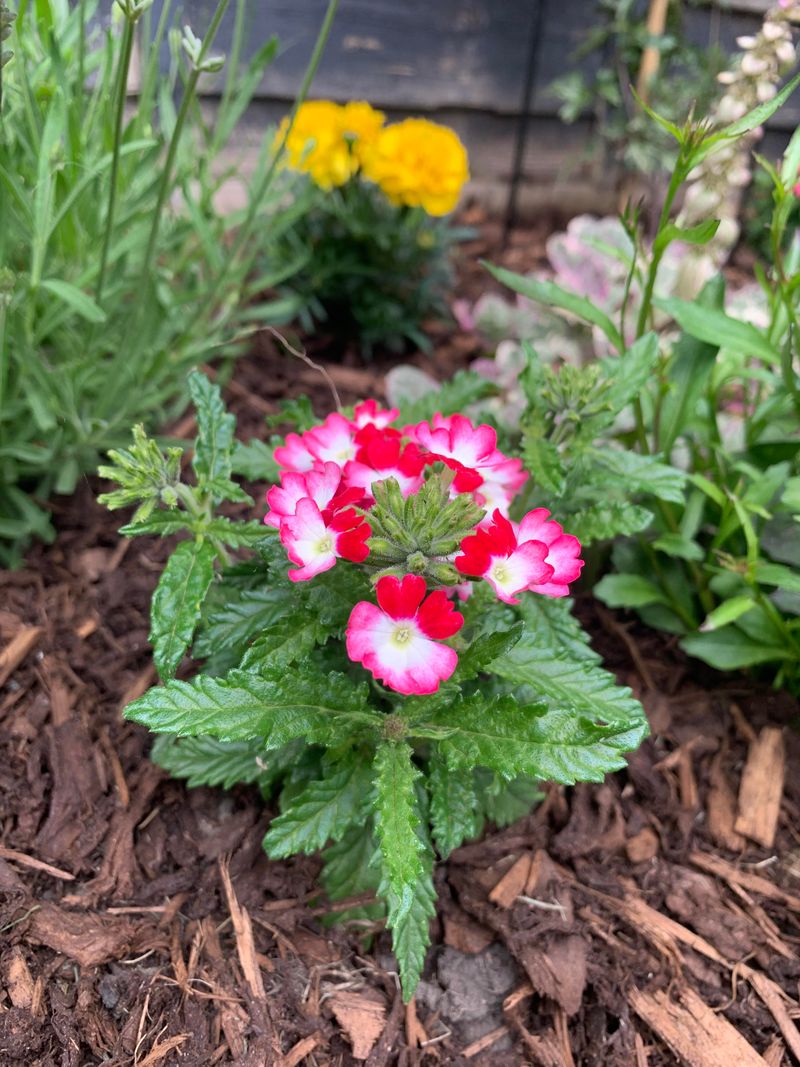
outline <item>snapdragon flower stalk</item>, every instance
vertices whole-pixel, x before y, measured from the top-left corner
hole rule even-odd
[[[741,209],[744,193],[752,178],[751,157],[753,145],[761,137],[761,128],[755,128],[735,140],[723,141],[695,169],[689,177],[682,209],[676,221],[679,226],[687,228],[713,217],[719,220],[717,232],[706,245],[686,248],[678,273],[677,291],[685,300],[695,297],[705,282],[723,266],[739,238]],[[762,27],[756,35],[738,37],[737,43],[743,52],[730,70],[719,73],[718,79],[727,89],[709,118],[714,126],[725,126],[741,119],[755,107],[774,98],[780,82],[796,63],[796,50],[793,41],[792,24],[800,20],[800,4],[790,0],[777,4],[766,13]]]

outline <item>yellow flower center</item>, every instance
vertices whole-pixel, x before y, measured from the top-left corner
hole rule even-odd
[[[491,576],[495,582],[501,586],[508,582],[510,577],[505,561],[498,561],[493,566],[491,570]]]
[[[400,646],[407,644],[410,640],[412,636],[412,628],[407,624],[402,624],[395,629],[391,639]]]
[[[333,542],[332,537],[328,534],[317,543],[316,549],[318,554],[325,554],[331,552],[333,549]]]

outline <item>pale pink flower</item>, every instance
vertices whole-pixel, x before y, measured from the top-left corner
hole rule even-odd
[[[553,597],[563,597],[569,594],[568,584],[577,580],[584,565],[584,561],[580,559],[581,544],[576,537],[564,533],[560,523],[549,519],[550,511],[544,508],[539,508],[527,513],[520,522],[518,530],[518,537],[521,542],[532,541],[544,543],[547,547],[546,562],[554,571],[548,580],[538,579],[528,584],[528,588],[533,592]]]
[[[519,603],[515,594],[530,588],[535,583],[547,583],[552,577],[555,569],[546,560],[548,548],[543,541],[518,539],[512,524],[496,509],[490,526],[480,528],[463,539],[461,546],[462,554],[456,557],[455,564],[458,571],[467,576],[482,577],[491,585],[500,600],[512,604]]]
[[[339,557],[355,562],[362,562],[370,552],[366,543],[371,534],[371,528],[364,518],[354,508],[348,508],[324,515],[313,499],[304,498],[298,501],[294,515],[282,519],[280,526],[280,537],[289,558],[300,569],[288,571],[289,579],[296,582],[308,580],[334,566]]]
[[[357,405],[354,410],[353,423],[357,430],[372,424],[379,429],[387,427],[399,414],[399,410],[395,408],[387,409],[380,409],[374,399],[369,399]]]
[[[274,451],[274,457],[279,466],[287,471],[300,472],[306,472],[312,470],[316,464],[315,456],[310,452],[304,439],[305,435],[301,436],[295,433],[289,433],[285,439],[284,445],[277,447]]]

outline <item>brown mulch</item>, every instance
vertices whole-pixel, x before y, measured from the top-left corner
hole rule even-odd
[[[653,735],[606,784],[548,789],[532,815],[457,852],[436,871],[440,902],[424,979],[413,1005],[401,1005],[386,933],[379,927],[328,927],[314,858],[269,862],[260,845],[272,811],[252,789],[189,790],[148,764],[148,733],[122,719],[120,710],[154,681],[147,642],[148,604],[168,547],[154,540],[119,542],[120,516],[103,512],[87,482],[72,499],[56,501],[58,540],[32,549],[26,570],[0,577],[0,1065],[23,1067],[282,1065],[536,1064],[545,1067],[730,1067],[800,1063],[800,746],[797,702],[742,679],[698,671],[668,640],[582,600],[579,609],[609,667],[644,699]],[[330,399],[313,372],[267,343],[241,363],[228,397],[250,433],[280,397],[313,389],[321,412]],[[346,399],[378,391],[382,365],[362,369],[345,361],[329,367]],[[471,355],[466,340],[442,336],[428,364],[442,378]]]

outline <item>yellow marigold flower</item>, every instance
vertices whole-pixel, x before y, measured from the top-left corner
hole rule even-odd
[[[350,179],[358,168],[358,163],[344,134],[343,116],[344,108],[330,101],[307,101],[300,107],[286,143],[286,149],[290,167],[308,173],[317,185],[326,190],[342,185]],[[277,135],[278,141],[282,138],[289,124],[288,116],[282,122]]]
[[[384,113],[373,108],[369,103],[362,101],[352,101],[342,107],[342,125],[344,136],[351,140],[353,150],[360,164],[364,159],[382,130],[385,119]]]
[[[411,118],[386,127],[381,131],[370,150],[366,152],[362,168],[365,176],[378,184],[389,199],[399,205],[420,206],[431,216],[444,216],[455,208],[462,188],[469,177],[467,153],[461,141],[450,128],[422,119]]]

